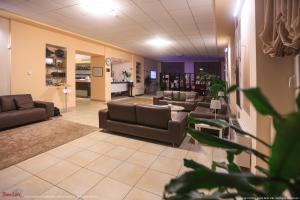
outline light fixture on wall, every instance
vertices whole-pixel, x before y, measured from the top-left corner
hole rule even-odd
[[[172,42],[166,39],[158,37],[151,39],[147,41],[147,44],[157,48],[163,48],[168,46],[172,44]]]
[[[241,5],[242,1],[241,3],[242,0],[236,0],[236,3],[233,15],[235,16],[233,17],[238,17],[236,16],[240,13],[239,12]]]
[[[80,0],[79,4],[82,9],[88,13],[97,16],[117,16],[119,8],[119,6],[115,1],[111,0]]]

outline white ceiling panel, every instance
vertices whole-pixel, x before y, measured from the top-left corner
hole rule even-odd
[[[40,22],[96,39],[111,43],[118,46],[132,51],[150,58],[159,59],[169,56],[176,56],[180,55],[191,56],[197,56],[216,55],[217,51],[214,6],[214,0],[0,0],[0,8]],[[148,45],[147,41],[156,37],[160,37],[172,41],[169,47],[158,49]],[[86,10],[86,5],[93,5],[91,10]],[[112,5],[116,7],[109,7]]]

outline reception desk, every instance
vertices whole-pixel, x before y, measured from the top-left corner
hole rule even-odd
[[[76,82],[76,96],[79,97],[83,97],[87,98],[91,96],[91,81],[89,80],[77,79]]]
[[[133,83],[131,82],[111,82],[111,93],[114,94],[128,92],[129,96],[132,96],[132,89]]]

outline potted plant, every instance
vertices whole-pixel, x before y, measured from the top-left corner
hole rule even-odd
[[[128,78],[132,75],[130,73],[125,70],[126,71],[122,71],[122,75],[124,76],[124,80],[127,81],[128,81]]]
[[[299,198],[300,194],[300,158],[299,154],[300,150],[300,93],[296,101],[298,111],[284,116],[280,115],[271,105],[258,88],[241,90],[261,115],[268,115],[272,117],[276,133],[272,146],[235,126],[223,121],[203,119],[197,119],[189,118],[187,132],[194,138],[201,143],[220,148],[226,149],[227,155],[227,162],[217,162],[213,161],[211,168],[205,166],[192,160],[184,160],[184,165],[192,170],[179,177],[172,179],[170,183],[165,186],[164,199],[169,200],[188,200],[211,199],[225,199],[248,198],[254,199]],[[209,134],[204,131],[200,133],[191,127],[197,123],[203,123],[221,128],[232,128],[238,133],[250,137],[270,149],[271,155],[269,156],[249,147],[216,137]],[[243,172],[240,168],[234,161],[235,156],[243,152],[249,153],[265,162],[268,168],[263,168],[257,165],[256,168],[262,175],[257,175],[247,172]],[[221,173],[216,171],[217,167],[226,170],[226,173]],[[205,193],[198,192],[201,188],[210,191]],[[228,92],[235,90],[236,87],[231,87]]]

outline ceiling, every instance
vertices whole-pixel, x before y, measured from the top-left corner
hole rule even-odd
[[[219,51],[217,43],[217,32],[215,12],[215,0],[116,0],[112,1],[118,6],[115,16],[111,15],[94,15],[83,8],[81,4],[82,0],[0,0],[0,8],[29,18],[44,23],[112,44],[131,51],[143,56],[159,60],[163,58],[174,56],[214,56],[219,55]],[[171,41],[170,46],[163,48],[155,48],[146,43],[147,41],[156,37],[160,37]],[[108,0],[83,0],[97,6]]]

